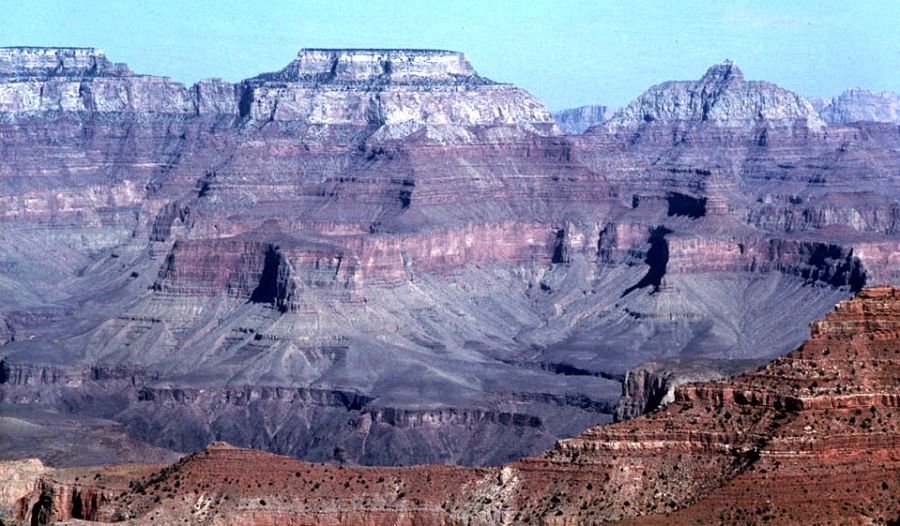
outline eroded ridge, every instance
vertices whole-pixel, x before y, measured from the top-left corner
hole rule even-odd
[[[177,519],[206,524],[597,524],[885,524],[900,518],[896,489],[900,484],[900,411],[897,404],[900,372],[900,288],[872,287],[841,303],[824,320],[812,323],[812,336],[803,346],[757,370],[731,379],[678,387],[674,402],[661,411],[615,425],[595,427],[573,439],[563,441],[543,456],[523,459],[500,468],[474,469],[445,466],[416,466],[397,468],[369,468],[306,463],[275,455],[217,444],[161,469],[134,467],[132,481],[100,474],[77,483],[91,468],[42,474],[32,492],[18,500],[19,520],[30,521],[36,511],[53,520],[76,516],[70,507],[75,495],[100,495],[77,509],[84,510],[89,503],[93,518],[118,519],[133,518],[133,524],[167,523]]]

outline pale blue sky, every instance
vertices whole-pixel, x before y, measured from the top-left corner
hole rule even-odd
[[[453,49],[465,52],[481,75],[525,87],[555,109],[593,103],[622,106],[650,85],[668,79],[698,79],[709,65],[731,57],[744,71],[746,78],[768,80],[809,96],[836,95],[848,86],[900,92],[900,0],[720,1],[473,1],[410,2],[371,0],[338,2],[222,0],[214,2],[156,0],[146,2],[119,0],[5,0],[0,25],[0,46],[21,45],[100,47],[114,61],[127,62],[135,72],[170,76],[187,83],[211,76],[234,81],[285,66],[301,47],[389,47]]]

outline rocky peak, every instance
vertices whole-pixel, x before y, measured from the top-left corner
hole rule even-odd
[[[0,77],[72,77],[95,76],[129,76],[133,74],[125,64],[114,63],[108,60],[102,51],[95,48],[58,48],[36,47],[8,47],[0,49]]]
[[[816,321],[811,324],[812,339],[829,338],[850,338],[867,335],[873,340],[896,339],[900,334],[900,289],[888,286],[875,286],[862,289],[856,297],[836,305],[834,311],[827,314],[825,320]]]
[[[260,75],[256,79],[294,82],[321,83],[369,83],[426,84],[491,83],[476,73],[463,53],[441,50],[397,49],[302,49],[295,60],[278,72]]]
[[[743,71],[731,60],[727,60],[722,63],[710,67],[700,80],[700,84],[721,84],[728,83],[733,81],[740,82],[744,81]]]
[[[713,66],[697,81],[672,81],[653,86],[638,98],[612,116],[607,124],[610,129],[638,129],[651,125],[690,129],[697,125],[751,131],[760,126],[787,128],[799,125],[818,131],[825,126],[812,105],[805,99],[797,94],[770,83],[759,81],[746,81],[741,70],[730,60],[721,64]]]

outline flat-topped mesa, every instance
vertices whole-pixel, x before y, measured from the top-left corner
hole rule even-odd
[[[126,64],[110,62],[101,50],[94,48],[19,47],[18,47],[0,48],[0,77],[28,77],[32,78],[57,77],[130,76],[134,75]]]
[[[746,81],[741,70],[731,60],[711,67],[699,81],[671,81],[653,86],[627,106],[614,114],[607,123],[608,130],[627,130],[662,125],[684,129],[702,125],[720,128],[751,131],[760,126],[789,129],[798,126],[817,131],[826,125],[809,101],[797,94],[773,84],[761,81]]]
[[[472,137],[465,128],[503,126],[511,133],[531,132],[544,135],[560,133],[544,104],[530,94],[510,84],[496,83],[478,75],[463,53],[435,50],[379,49],[302,49],[295,60],[280,71],[258,75],[241,83],[240,118],[250,117],[259,123],[288,121],[309,126],[347,126],[377,129],[374,139],[398,139],[422,131],[429,139],[443,142],[468,140]]]
[[[39,118],[48,114],[133,113],[148,115],[196,114],[210,107],[216,109],[230,105],[236,109],[235,92],[224,93],[223,101],[215,105],[207,102],[199,108],[198,98],[183,85],[169,78],[135,74],[124,64],[111,62],[100,50],[93,48],[67,48],[14,47],[0,49],[0,115],[3,119],[20,118],[26,119]],[[208,84],[199,85],[198,92],[203,88],[207,99],[211,97]]]
[[[295,60],[280,71],[261,75],[254,79],[294,82],[325,83],[379,83],[412,84],[488,84],[493,82],[478,75],[463,53],[441,50],[393,49],[302,49]]]
[[[536,98],[513,85],[496,83],[478,75],[462,53],[437,50],[349,49],[345,50],[303,49],[295,60],[280,71],[259,75],[236,85],[219,80],[204,80],[189,88],[169,78],[132,73],[126,65],[111,62],[95,48],[16,48],[0,48],[0,119],[33,119],[48,114],[133,113],[165,119],[172,115],[214,115],[242,119],[249,117],[258,123],[289,121],[318,131],[321,126],[354,127],[380,131],[376,139],[398,139],[423,130],[429,139],[441,141],[463,141],[471,138],[465,127],[504,126],[506,133],[535,133],[544,135],[560,133],[546,107]]]
[[[589,105],[553,112],[553,116],[559,126],[568,133],[575,134],[581,134],[589,128],[596,125],[605,123],[610,118],[613,113],[613,109],[603,105]]]

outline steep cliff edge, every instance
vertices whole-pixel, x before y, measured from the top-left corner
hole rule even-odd
[[[614,417],[616,421],[628,420],[661,408],[675,400],[675,393],[678,386],[689,383],[706,382],[723,378],[743,372],[761,364],[755,360],[729,360],[691,359],[687,358],[649,362],[628,370],[624,378],[622,396],[616,404]]]
[[[98,512],[107,516],[132,517],[137,525],[185,518],[222,524],[280,524],[286,522],[328,524],[368,524],[372,521],[423,524],[744,524],[871,524],[895,521],[900,515],[895,489],[900,482],[900,289],[873,287],[840,304],[823,320],[812,324],[812,337],[800,348],[755,371],[729,379],[677,387],[674,401],[661,411],[618,424],[593,428],[575,438],[562,441],[543,456],[526,458],[495,469],[467,469],[448,466],[415,466],[399,468],[369,468],[309,464],[256,451],[215,444],[151,475],[146,468],[134,467],[135,479],[113,500],[101,500]],[[43,490],[22,497],[22,502],[34,503]],[[31,518],[25,506],[18,519]]]

